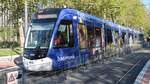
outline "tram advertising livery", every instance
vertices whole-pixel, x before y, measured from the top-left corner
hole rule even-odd
[[[70,9],[66,8],[64,9],[52,8],[48,8],[50,9],[45,9],[36,13],[35,12],[32,16],[31,22],[28,29],[25,42],[23,57],[23,63],[26,70],[33,71],[48,71],[66,69],[75,67],[88,63],[90,59],[93,59],[98,57],[102,51],[104,47],[105,47],[111,43],[116,46],[118,45],[117,42],[119,38],[123,39],[119,46],[123,46],[124,43],[132,44],[135,36],[137,35],[137,31],[135,31],[129,28],[126,28],[108,21],[103,20],[103,19],[92,16],[86,13],[84,13],[74,9]],[[132,41],[127,41],[130,40]]]

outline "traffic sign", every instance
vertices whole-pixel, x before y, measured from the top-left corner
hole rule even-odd
[[[18,84],[18,80],[17,77],[19,72],[18,71],[15,71],[7,73],[7,84]]]

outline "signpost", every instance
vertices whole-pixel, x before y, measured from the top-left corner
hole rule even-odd
[[[25,0],[25,35],[27,30],[28,24],[28,5],[27,0]]]
[[[11,71],[13,72],[8,72],[6,75],[7,79],[7,83],[5,84],[18,84],[22,83],[22,76],[21,78],[22,71]]]

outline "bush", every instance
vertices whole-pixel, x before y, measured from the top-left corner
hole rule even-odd
[[[19,43],[15,42],[10,42],[6,41],[4,42],[0,42],[0,48],[12,48],[12,49],[16,47],[19,47]]]

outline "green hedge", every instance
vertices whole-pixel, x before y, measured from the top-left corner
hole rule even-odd
[[[6,41],[4,42],[0,42],[0,48],[12,48],[19,47],[19,43],[15,42],[10,42]]]

